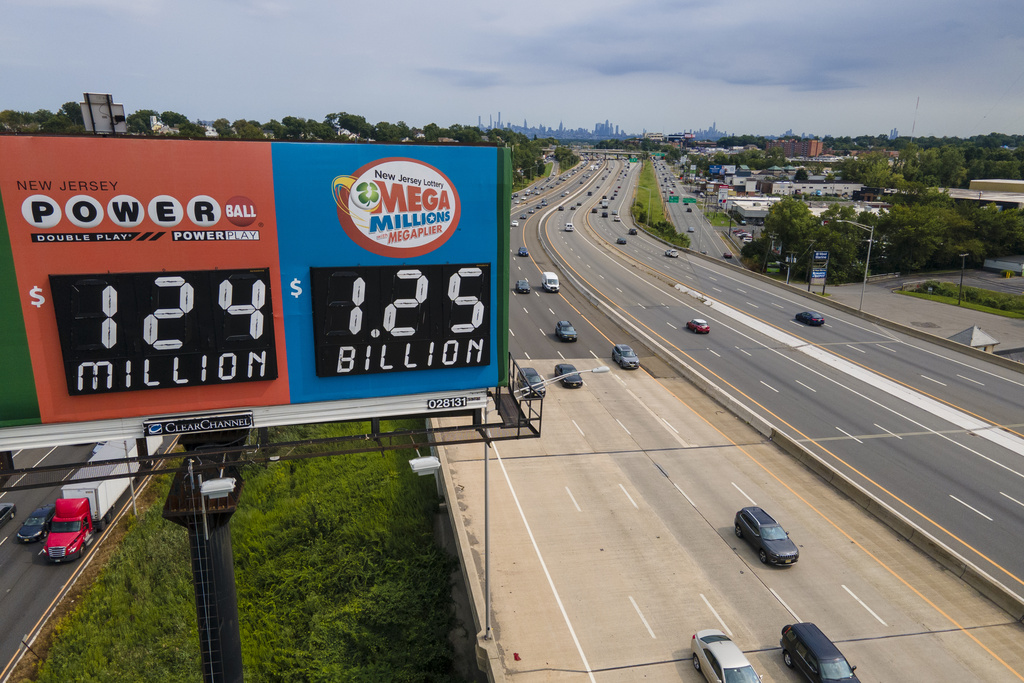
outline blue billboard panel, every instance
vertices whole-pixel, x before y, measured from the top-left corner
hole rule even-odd
[[[498,384],[503,346],[498,341],[503,288],[494,281],[507,265],[496,225],[495,149],[321,144],[304,145],[278,144],[273,147],[274,188],[278,215],[278,236],[284,298],[285,331],[289,342],[288,367],[292,403],[486,387]]]

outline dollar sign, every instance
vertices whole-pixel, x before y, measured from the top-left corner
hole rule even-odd
[[[46,302],[45,297],[43,297],[41,293],[43,290],[38,286],[34,286],[29,292],[29,293],[33,300],[31,303],[38,308],[42,306]]]
[[[301,295],[303,290],[300,286],[300,281],[297,277],[290,282],[292,290],[292,296],[297,298]]]

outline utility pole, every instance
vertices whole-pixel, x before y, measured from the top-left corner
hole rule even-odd
[[[814,240],[811,240],[808,248],[809,260],[807,276],[807,290],[809,294],[811,291],[811,285],[813,269],[813,250]]]
[[[962,297],[963,287],[963,283],[965,264],[965,260],[969,253],[962,253],[958,255],[962,258],[962,262],[960,282],[958,294],[958,306],[960,306]]]
[[[769,256],[771,249],[774,245],[774,239],[772,235],[767,235],[767,241],[765,255],[763,259],[762,268],[762,273],[766,273],[767,264],[767,260]],[[764,237],[763,233],[761,237]]]

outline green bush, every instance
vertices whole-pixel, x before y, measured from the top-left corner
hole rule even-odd
[[[244,665],[247,681],[452,681],[452,649],[446,637],[454,624],[449,579],[454,562],[434,543],[431,521],[438,501],[432,478],[415,476],[407,464],[415,451],[391,451],[280,462],[244,469],[245,486],[231,526]],[[200,681],[200,661],[189,555],[185,530],[161,519],[161,502],[141,517],[93,590],[63,625],[39,677],[39,681]],[[289,441],[365,432],[366,424],[301,426],[278,430],[273,440]],[[327,450],[329,446],[311,446],[304,450]]]
[[[162,503],[157,503],[136,521],[95,584],[67,619],[58,625],[55,641],[40,671],[39,681],[199,681],[199,643],[187,538],[183,530],[161,519]],[[166,497],[169,477],[151,483],[158,491],[158,502]]]
[[[958,282],[936,281],[932,280],[918,284],[912,291],[955,299],[959,299],[965,302],[998,310],[1024,314],[1024,296],[1011,294],[973,287],[964,287],[961,295]]]

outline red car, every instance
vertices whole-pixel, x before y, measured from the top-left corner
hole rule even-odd
[[[732,253],[727,251],[725,252],[723,252],[723,258],[727,259],[731,259],[732,257]]]
[[[710,327],[706,320],[700,319],[692,319],[686,323],[687,329],[697,333],[709,334],[710,330]]]

